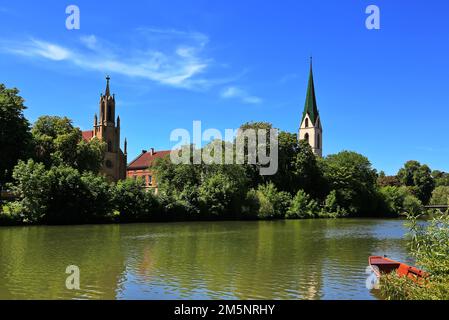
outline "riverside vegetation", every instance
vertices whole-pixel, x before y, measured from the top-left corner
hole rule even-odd
[[[279,170],[274,176],[260,176],[258,165],[173,165],[168,158],[157,161],[153,168],[159,185],[158,195],[144,190],[142,180],[129,179],[110,184],[99,172],[104,157],[105,143],[95,139],[89,142],[83,141],[80,130],[66,117],[42,116],[31,126],[23,114],[25,107],[17,89],[8,89],[0,83],[0,188],[15,194],[16,200],[0,203],[0,225],[13,224],[67,224],[90,223],[230,219],[296,219],[300,218],[397,216],[405,213],[416,214],[421,212],[423,203],[447,204],[449,197],[449,174],[441,171],[431,171],[429,167],[416,161],[408,161],[396,176],[387,176],[382,172],[378,173],[365,156],[351,151],[344,151],[322,158],[316,158],[307,142],[297,140],[297,134],[280,131],[279,136]],[[272,124],[260,122],[245,123],[242,128],[270,129]]]

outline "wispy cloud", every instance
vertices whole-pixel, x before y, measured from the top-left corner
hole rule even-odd
[[[196,32],[189,32],[170,29],[154,29],[139,29],[128,45],[124,43],[124,47],[119,47],[93,35],[82,36],[78,43],[68,46],[39,39],[28,39],[22,42],[12,41],[0,41],[0,50],[6,52],[30,58],[37,58],[49,60],[53,62],[68,63],[84,69],[124,75],[130,77],[138,77],[150,80],[160,84],[175,87],[191,89],[202,89],[232,81],[233,77],[214,78],[206,74],[214,62],[212,58],[206,56],[204,51],[209,40],[206,35]],[[250,95],[247,99],[251,100]]]
[[[239,99],[243,102],[249,104],[258,104],[262,102],[262,99],[259,97],[251,95],[249,93],[242,89],[238,87],[231,86],[224,89],[221,93],[221,97],[227,99],[229,99],[234,98]]]

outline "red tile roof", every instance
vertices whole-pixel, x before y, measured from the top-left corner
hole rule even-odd
[[[144,152],[129,164],[127,170],[130,170],[145,169],[151,166],[154,160],[159,159],[157,158],[162,158],[170,154],[172,152],[170,150],[166,151],[154,151],[152,155],[151,151]]]
[[[93,138],[94,134],[93,130],[88,130],[90,131],[84,131],[82,132],[82,136],[83,140],[87,141],[87,142],[91,140]]]

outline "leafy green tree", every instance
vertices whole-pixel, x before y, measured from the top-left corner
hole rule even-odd
[[[449,205],[449,186],[439,186],[434,189],[430,202],[431,205]]]
[[[141,179],[127,179],[119,181],[113,189],[112,201],[116,210],[119,215],[119,220],[122,222],[129,222],[148,221],[157,217],[159,213],[159,204],[156,197],[153,192],[144,190],[144,181]]]
[[[330,189],[336,191],[338,200],[342,207],[352,215],[370,215],[375,214],[378,208],[379,200],[376,182],[377,176],[376,171],[372,168],[371,164],[367,158],[354,152],[344,151],[337,154],[327,156],[321,163],[325,177],[329,184]]]
[[[430,168],[426,165],[422,165],[417,161],[412,160],[407,162],[404,167],[400,169],[397,175],[399,180],[401,184],[409,187],[415,195],[419,198],[422,203],[427,204],[429,202],[432,192],[435,187],[435,183],[433,177],[432,177]]]
[[[288,210],[286,216],[288,218],[313,218],[318,216],[319,212],[319,207],[318,203],[302,190],[299,190],[291,202],[290,208]]]
[[[66,165],[84,171],[91,171],[97,173],[101,166],[104,158],[105,144],[97,139],[87,142],[83,141],[81,131],[73,126],[72,121],[66,117],[44,116],[37,120],[32,129],[32,133],[34,141],[37,161],[44,163],[48,169],[50,166]]]
[[[347,215],[348,213],[345,209],[341,207],[338,201],[337,193],[336,190],[332,190],[327,196],[324,203],[324,206],[320,214],[321,217],[330,217],[334,218],[339,217],[343,217]]]
[[[443,172],[438,170],[434,170],[432,173],[432,176],[435,182],[435,187],[444,186],[445,186],[449,187],[449,173]]]
[[[203,211],[208,215],[219,216],[223,217],[227,215],[232,214],[232,210],[240,210],[236,204],[243,202],[240,195],[239,197],[239,185],[228,176],[222,173],[219,173],[208,176],[199,188],[199,197],[205,209]]]
[[[419,199],[412,195],[407,195],[404,200],[403,205],[404,210],[408,215],[412,215],[417,216],[421,214],[423,210],[422,206],[422,202]]]
[[[18,197],[23,211],[23,221],[31,223],[60,224],[70,224],[100,222],[108,219],[108,215],[111,213],[110,188],[104,177],[94,175],[88,172],[82,174],[76,169],[66,166],[55,166],[47,170],[43,164],[28,160],[28,162],[19,161],[13,172],[13,179],[12,189]]]
[[[258,217],[262,219],[276,219],[283,218],[287,212],[291,202],[291,196],[287,192],[279,191],[276,188],[273,183],[269,183],[265,185],[260,185],[257,190],[257,194],[259,201],[260,207]]]
[[[0,84],[0,191],[6,182],[10,181],[13,169],[19,159],[27,159],[31,153],[31,149],[32,141],[30,131],[30,126],[23,113],[26,108],[24,105],[24,99],[19,94],[19,90],[15,89],[7,89],[4,84]]]
[[[395,215],[399,215],[405,213],[404,206],[404,201],[407,196],[411,195],[407,187],[404,186],[400,187],[394,186],[385,186],[380,189],[380,192],[383,197],[386,206],[385,210],[390,214]]]

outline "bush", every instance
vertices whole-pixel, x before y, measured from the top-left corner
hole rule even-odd
[[[15,167],[13,174],[14,181],[12,185],[12,191],[18,196],[22,212],[23,223],[71,224],[82,223],[101,222],[107,219],[111,210],[110,195],[110,187],[103,176],[96,176],[91,173],[81,173],[76,169],[65,166],[52,167],[48,171],[43,164],[30,160],[26,163],[22,161]]]
[[[417,216],[421,214],[423,209],[422,203],[419,199],[412,195],[407,195],[404,200],[403,204],[403,208],[405,213],[410,215]]]
[[[411,240],[410,241],[410,250],[413,256],[416,260],[417,265],[427,271],[430,275],[425,285],[419,285],[405,277],[399,278],[395,273],[381,278],[381,287],[382,293],[387,299],[424,300],[449,300],[449,215],[441,213],[433,218],[428,224],[418,223],[416,215],[408,215]]]
[[[0,226],[5,225],[17,225],[22,223],[23,221],[23,208],[20,202],[10,202],[6,204],[1,208],[0,209]]]
[[[348,213],[345,209],[341,207],[338,201],[337,194],[338,193],[334,190],[329,193],[325,200],[324,206],[320,213],[319,212],[319,216],[324,218],[325,217],[332,218],[343,217],[348,215]]]
[[[156,197],[152,191],[147,191],[144,187],[144,182],[140,179],[128,179],[119,181],[113,189],[113,195],[112,199],[115,210],[117,210],[119,214],[119,222],[130,222],[149,221],[157,219],[159,214],[159,203]]]
[[[260,205],[258,217],[262,219],[272,219],[281,218],[285,217],[291,202],[291,197],[288,193],[284,192],[279,192],[276,188],[273,183],[267,183],[269,184],[259,186],[257,193]]]
[[[286,217],[289,218],[313,218],[318,216],[319,210],[318,204],[315,200],[311,199],[309,195],[304,192],[303,190],[299,190],[291,202],[291,205],[287,212]]]
[[[385,186],[380,189],[380,193],[385,205],[385,209],[388,214],[397,215],[402,215],[405,211],[404,206],[404,202],[407,196],[412,196],[408,188],[404,186],[400,187],[396,186]],[[409,198],[408,202],[412,201]]]
[[[449,203],[449,186],[439,186],[433,191],[432,196],[430,202],[431,205],[448,205]]]

